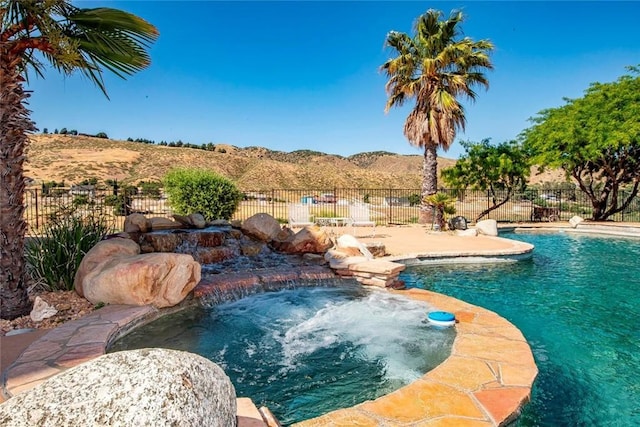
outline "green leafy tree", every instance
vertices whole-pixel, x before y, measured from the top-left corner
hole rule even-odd
[[[164,188],[167,193],[169,202],[176,213],[183,215],[198,213],[202,214],[207,221],[218,219],[230,219],[236,210],[243,196],[234,183],[226,178],[207,170],[195,169],[173,169],[167,173],[164,179]]]
[[[36,130],[26,105],[29,95],[23,86],[30,70],[43,77],[46,63],[67,76],[78,70],[96,84],[107,95],[102,78],[104,68],[122,77],[145,68],[151,63],[146,48],[159,36],[156,28],[140,18],[123,11],[107,8],[79,9],[66,0],[31,1],[19,0],[1,0],[0,5],[0,171],[0,249],[0,318],[11,319],[30,312],[31,306],[27,293],[27,278],[24,255],[24,239],[27,226],[24,217],[24,192],[25,188],[24,163],[29,134]]]
[[[640,67],[627,67],[636,76],[626,75],[611,83],[592,83],[581,99],[566,99],[566,104],[560,107],[544,110],[531,120],[536,123],[522,134],[526,147],[534,154],[534,162],[542,167],[558,167],[563,169],[568,177],[572,177],[590,200],[593,207],[592,220],[605,220],[614,214],[625,210],[637,195],[640,183],[640,75]]]
[[[492,211],[508,202],[516,191],[524,190],[530,171],[529,158],[522,145],[515,141],[504,142],[498,145],[491,145],[488,138],[478,143],[470,142],[461,142],[465,150],[465,154],[460,157],[454,166],[442,170],[441,175],[444,181],[458,191],[470,189],[488,191],[493,204],[483,211],[475,218],[476,222]]]
[[[430,223],[433,210],[428,197],[437,192],[437,149],[447,150],[454,141],[456,132],[464,128],[466,120],[463,106],[460,101],[461,96],[474,101],[476,94],[473,88],[477,85],[488,87],[488,81],[483,71],[493,68],[488,55],[493,49],[493,44],[487,40],[474,41],[468,37],[462,37],[461,25],[463,14],[454,10],[446,20],[440,20],[442,13],[431,9],[417,18],[413,37],[401,32],[392,31],[387,35],[386,44],[396,56],[386,61],[381,68],[389,78],[386,87],[388,98],[386,105],[387,113],[393,106],[402,106],[408,99],[415,99],[415,106],[405,121],[404,133],[411,144],[424,149],[422,193],[419,223]]]

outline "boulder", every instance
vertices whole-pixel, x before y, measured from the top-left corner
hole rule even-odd
[[[258,213],[245,220],[242,224],[241,229],[247,235],[260,241],[267,242],[274,240],[281,230],[281,227],[277,220],[270,215],[265,213]]]
[[[94,303],[142,305],[150,304],[158,308],[173,306],[181,302],[200,280],[201,276],[201,267],[190,254],[152,253],[148,254],[115,257],[100,264],[94,269],[86,274],[82,282],[82,287],[85,298]]]
[[[192,254],[195,260],[201,264],[208,264],[217,263],[229,259],[236,257],[237,253],[232,248],[225,246],[221,246],[219,247],[199,247],[193,250]]]
[[[151,223],[144,215],[137,213],[128,215],[125,219],[124,226],[124,232],[146,232],[151,230]]]
[[[369,259],[373,259],[374,257],[373,255],[364,244],[360,242],[357,238],[353,236],[348,234],[344,234],[337,239],[337,248],[354,248],[359,249],[360,255],[364,256]]]
[[[488,219],[486,220],[478,221],[475,227],[479,234],[490,236],[498,236],[497,221],[493,219]]]
[[[202,214],[195,213],[186,216],[176,215],[172,215],[175,220],[181,224],[190,228],[195,228],[202,229],[206,227],[206,222]]]
[[[124,238],[115,238],[98,242],[94,247],[89,250],[82,260],[74,278],[74,287],[76,291],[80,296],[84,296],[83,285],[84,278],[99,265],[116,257],[131,256],[140,254],[140,246],[132,240]]]
[[[474,237],[478,235],[478,231],[474,228],[469,228],[465,230],[456,230],[456,232],[455,234],[459,236],[470,236]]]
[[[182,224],[179,222],[171,220],[165,217],[153,217],[149,219],[152,230],[162,230],[182,228]]]
[[[323,253],[333,246],[333,243],[326,231],[316,226],[311,226],[309,227],[304,227],[288,240],[283,242],[273,241],[272,244],[275,249],[282,252],[291,254],[314,253]]]
[[[39,322],[56,314],[58,311],[56,308],[50,305],[45,301],[38,296],[35,299],[34,303],[30,316],[31,320],[35,322]]]
[[[236,393],[230,379],[218,365],[198,355],[182,351],[157,348],[151,348],[106,354],[55,376],[31,389],[17,395],[0,405],[0,426],[96,426],[100,425],[139,426],[195,426],[227,427],[236,425]]]
[[[467,224],[468,222],[466,218],[462,216],[458,216],[451,218],[448,222],[448,226],[450,230],[466,230],[467,228]]]
[[[195,214],[191,214],[187,217],[189,218],[191,223],[194,227],[198,229],[202,229],[206,227],[207,224],[205,219],[203,215],[198,213],[193,213]]]
[[[144,252],[176,252],[178,246],[182,244],[185,238],[186,233],[183,229],[175,232],[153,232],[144,234],[139,243],[145,247]]]
[[[366,242],[365,246],[369,252],[373,255],[374,258],[377,258],[386,256],[386,247],[383,243],[377,242]]]
[[[183,241],[193,246],[202,247],[214,247],[221,246],[225,243],[226,237],[226,232],[219,230],[195,230],[187,233],[182,233]]]
[[[576,215],[569,219],[569,224],[570,224],[572,228],[577,228],[577,227],[580,223],[584,222],[584,219],[581,217]]]
[[[267,246],[261,242],[256,242],[252,241],[253,242],[242,242],[240,245],[240,251],[242,255],[247,256],[251,256],[249,257],[261,255]]]

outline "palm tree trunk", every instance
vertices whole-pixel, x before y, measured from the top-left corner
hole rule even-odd
[[[0,48],[0,302],[0,318],[11,319],[30,313],[31,305],[27,292],[28,282],[25,266],[24,245],[27,226],[23,216],[25,209],[23,203],[25,186],[23,168],[28,137],[27,133],[35,130],[34,124],[29,118],[29,112],[24,105],[29,95],[23,90],[21,77],[18,72],[17,61],[12,61],[9,53]]]
[[[425,198],[437,192],[437,148],[435,144],[426,144],[424,150],[423,165],[422,198],[418,223],[423,224],[432,224],[435,219],[435,207],[427,202]]]

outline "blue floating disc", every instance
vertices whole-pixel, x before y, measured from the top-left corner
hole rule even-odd
[[[429,313],[428,318],[430,320],[431,320],[439,322],[451,322],[455,321],[455,317],[453,313],[442,311],[436,311]]]

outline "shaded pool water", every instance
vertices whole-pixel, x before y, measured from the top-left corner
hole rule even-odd
[[[116,342],[109,351],[149,347],[161,347],[190,351],[204,356],[220,365],[231,379],[238,395],[250,397],[258,406],[265,405],[286,425],[381,396],[415,380],[442,362],[450,353],[455,334],[454,328],[439,329],[429,326],[426,321],[427,312],[433,309],[426,304],[379,290],[367,290],[356,284],[338,287],[308,287],[261,294],[209,308],[194,308],[162,318],[138,329]]]
[[[533,259],[516,263],[485,265],[418,266],[407,269],[401,276],[408,286],[431,290],[455,297],[496,312],[509,320],[521,330],[531,346],[540,372],[532,391],[532,401],[513,425],[522,426],[640,426],[640,239],[584,236],[566,233],[552,234],[511,234],[503,236],[535,244]]]

